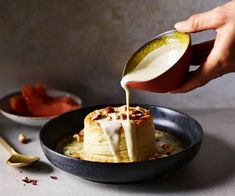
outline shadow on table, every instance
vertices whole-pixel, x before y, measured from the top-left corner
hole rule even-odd
[[[200,151],[198,155],[191,163],[184,167],[178,170],[163,178],[135,184],[116,185],[104,184],[95,183],[94,185],[98,187],[126,192],[145,193],[156,193],[183,192],[193,190],[201,190],[218,186],[224,183],[233,177],[235,173],[235,158],[234,160],[235,151],[232,147],[219,138],[211,135],[205,134],[203,139],[203,143]]]
[[[53,168],[50,164],[46,164],[48,163],[42,161],[38,161],[36,164],[29,167],[22,168],[21,170],[23,171],[27,171],[29,173],[36,174],[38,173],[43,174],[47,174],[52,173],[54,169]]]
[[[18,134],[20,133],[23,128],[23,131],[25,127],[26,126],[14,123],[10,122],[1,122],[0,125],[0,136],[2,136],[7,142],[9,144],[17,151],[21,153],[22,153],[23,150],[22,149],[29,147],[28,145],[24,145],[19,142],[17,138],[18,138]],[[18,170],[22,171],[26,171],[30,173],[34,173],[48,174],[53,172],[53,167],[45,162],[44,162],[40,160],[35,164],[31,166],[22,168],[18,168]],[[29,145],[30,145],[32,141],[37,142],[36,136],[34,134],[36,133],[30,133],[33,132],[37,132],[38,134],[38,129],[40,128],[31,127],[27,126],[27,135],[34,135],[34,138],[30,137],[30,140]],[[6,149],[6,153],[10,156],[10,154],[9,154]]]

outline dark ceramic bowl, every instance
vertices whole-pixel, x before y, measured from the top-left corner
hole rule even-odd
[[[183,81],[186,77],[189,70],[190,65],[191,51],[191,41],[190,34],[178,32],[176,30],[172,30],[163,33],[155,37],[150,41],[137,50],[130,59],[124,69],[123,76],[132,71],[145,56],[155,49],[160,47],[165,44],[167,44],[169,40],[175,40],[179,42],[183,42],[186,43],[185,51],[178,61],[174,64],[167,70],[157,77],[153,79],[145,81],[138,82],[134,81],[127,84],[129,87],[142,90],[163,93],[168,92],[173,90],[180,86]]]
[[[149,105],[139,105],[143,107],[150,109],[154,117],[154,123],[156,128],[170,132],[178,137],[183,143],[185,147],[183,151],[177,153],[160,159],[140,162],[128,163],[106,163],[86,161],[66,156],[55,151],[55,146],[59,140],[66,136],[70,135],[83,129],[83,122],[86,115],[94,110],[106,107],[107,106],[96,106],[84,108],[64,114],[50,121],[43,126],[40,133],[40,140],[42,149],[45,155],[50,162],[57,167],[67,172],[81,177],[85,179],[99,182],[112,183],[122,183],[142,181],[158,177],[167,174],[176,169],[185,165],[195,157],[199,150],[203,134],[202,129],[199,123],[188,115],[169,109],[161,107]]]

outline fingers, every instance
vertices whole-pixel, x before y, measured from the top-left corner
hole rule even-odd
[[[222,74],[222,72],[221,67],[219,63],[220,53],[219,54],[220,49],[218,47],[214,47],[207,59],[197,70],[189,73],[188,77],[181,87],[171,92],[172,93],[184,93],[190,91],[194,89],[202,86],[206,84],[211,80],[214,79]]]
[[[193,71],[189,72],[186,79],[183,84],[183,85],[176,89],[170,92],[171,93],[173,94],[178,93],[185,93],[195,88],[197,88],[199,80],[198,82],[197,77],[197,72],[199,71]]]
[[[214,41],[216,40],[212,40],[198,44],[192,45],[191,63],[191,65],[199,65],[205,62],[212,49],[214,45]]]
[[[225,17],[223,13],[223,9],[220,7],[208,11],[200,14],[198,14],[194,15],[187,19],[187,20],[176,23],[175,26],[176,29],[181,32],[197,32],[205,30],[214,29],[218,28],[220,26],[224,23],[225,19]]]

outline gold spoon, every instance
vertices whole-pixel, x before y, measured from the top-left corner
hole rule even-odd
[[[30,165],[36,162],[40,159],[39,157],[24,155],[25,154],[21,154],[15,151],[15,149],[10,146],[1,136],[0,138],[0,143],[10,152],[11,156],[6,162],[9,166],[10,165],[16,167],[25,167]]]

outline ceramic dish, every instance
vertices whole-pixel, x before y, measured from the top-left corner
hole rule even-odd
[[[56,116],[50,117],[33,117],[23,116],[17,115],[10,113],[9,102],[10,97],[21,94],[21,92],[15,92],[10,94],[9,94],[0,99],[0,112],[6,117],[18,123],[31,126],[41,126],[45,124],[48,121],[55,117]],[[79,97],[64,91],[56,90],[48,90],[48,95],[57,97],[58,96],[68,96],[72,98],[80,105],[82,104],[82,100]]]
[[[40,141],[42,149],[45,155],[50,162],[57,167],[67,172],[81,177],[85,179],[99,182],[112,183],[125,183],[141,181],[161,176],[166,174],[170,174],[171,171],[183,166],[193,159],[199,151],[203,133],[202,134],[202,129],[199,123],[191,117],[182,113],[169,109],[151,105],[139,105],[139,106],[150,109],[153,115],[156,128],[161,130],[165,130],[177,136],[184,145],[184,149],[178,153],[159,159],[140,162],[126,163],[106,163],[86,161],[66,156],[55,151],[55,147],[58,142],[65,137],[76,133],[83,128],[84,119],[87,114],[94,110],[106,107],[107,105],[97,106],[84,108],[67,113],[51,120],[42,127],[40,133]]]
[[[128,85],[129,87],[143,90],[147,91],[158,92],[168,92],[175,89],[180,85],[187,75],[189,70],[190,65],[191,49],[191,39],[190,34],[186,33],[178,32],[175,30],[170,30],[159,35],[155,37],[150,41],[145,44],[135,52],[128,62],[123,72],[123,76],[132,71],[138,64],[145,57],[154,50],[161,47],[162,45],[166,45],[167,43],[171,43],[173,40],[179,42],[185,43],[185,50],[182,56],[167,70],[161,74],[157,77],[150,80],[144,81],[138,81],[129,82]]]

